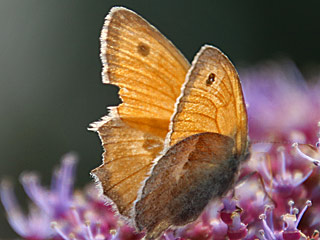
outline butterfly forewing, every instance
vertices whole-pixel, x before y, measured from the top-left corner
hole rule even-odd
[[[227,57],[219,50],[214,47],[206,45],[199,52],[195,58],[187,76],[182,93],[178,101],[175,112],[172,118],[171,128],[167,140],[167,144],[171,146],[183,139],[194,134],[205,132],[214,132],[231,137],[235,142],[235,149],[238,156],[244,154],[247,150],[247,116],[242,93],[239,77],[234,67]]]
[[[167,135],[170,118],[174,110],[174,106],[176,99],[180,94],[181,85],[183,84],[189,64],[183,56],[164,36],[141,17],[135,13],[125,8],[113,8],[107,17],[101,36],[102,47],[101,48],[101,55],[104,66],[103,73],[104,82],[114,84],[120,87],[119,93],[123,102],[118,108],[119,115],[122,120],[133,127],[164,138]],[[143,119],[136,120],[134,116],[139,116]]]
[[[152,26],[137,14],[125,8],[115,7],[109,12],[101,34],[101,57],[103,65],[103,82],[117,85],[120,89],[119,93],[123,103],[112,109],[108,116],[98,122],[91,125],[92,129],[98,132],[105,151],[103,155],[103,164],[99,167],[92,171],[102,185],[104,194],[114,202],[122,215],[130,217],[130,211],[136,198],[142,182],[150,171],[154,159],[162,149],[165,136],[168,132],[170,118],[174,110],[174,106],[184,80],[189,64],[177,49],[162,35]]]

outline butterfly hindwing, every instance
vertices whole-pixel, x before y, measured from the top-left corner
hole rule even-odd
[[[234,173],[238,166],[235,160],[232,151],[234,143],[230,137],[215,133],[200,133],[189,137],[181,141],[169,148],[167,152],[162,156],[154,167],[151,176],[146,180],[140,196],[135,205],[135,221],[136,225],[139,230],[146,230],[147,234],[147,239],[154,239],[160,236],[160,234],[170,226],[181,226],[195,220],[200,214],[211,199],[222,196],[230,187],[234,178]]]
[[[137,197],[137,193],[141,187],[141,182],[147,177],[151,167],[152,160],[156,157],[158,152],[162,150],[163,144],[163,139],[157,136],[154,136],[137,129],[135,129],[127,125],[121,120],[117,114],[116,109],[113,108],[110,113],[111,117],[105,117],[103,122],[98,122],[95,127],[96,127],[105,151],[103,155],[104,164],[93,170],[92,172],[98,179],[103,190],[104,195],[110,198],[117,206],[119,212],[125,216],[130,217],[132,206]]]

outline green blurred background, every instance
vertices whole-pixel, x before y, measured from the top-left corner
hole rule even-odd
[[[19,174],[26,170],[34,170],[40,174],[45,184],[49,184],[52,170],[58,164],[61,156],[70,151],[78,152],[79,160],[77,172],[77,185],[82,186],[91,181],[89,171],[100,164],[102,150],[97,134],[87,131],[88,124],[106,114],[106,106],[118,104],[117,87],[102,85],[100,76],[101,66],[99,56],[99,37],[104,18],[111,7],[116,5],[125,6],[137,12],[154,25],[178,47],[191,62],[194,55],[204,43],[210,43],[219,47],[229,56],[236,66],[248,66],[267,59],[272,59],[284,56],[293,59],[302,70],[318,67],[320,60],[320,1],[213,1],[187,0],[181,1],[165,0],[159,1],[143,0],[119,1],[103,0],[0,0],[0,177],[10,176],[21,201],[25,206],[27,201],[18,182]],[[0,206],[0,238],[11,238],[16,236],[10,228],[5,219],[5,214]]]

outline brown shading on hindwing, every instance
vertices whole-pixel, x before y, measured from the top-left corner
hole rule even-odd
[[[139,230],[145,229],[147,233],[146,239],[154,239],[159,237],[162,232],[171,226],[181,226],[195,220],[200,214],[211,199],[222,196],[231,186],[234,178],[234,174],[238,167],[238,165],[234,158],[232,151],[234,144],[233,140],[229,137],[216,133],[201,133],[189,137],[172,146],[158,162],[153,169],[152,174],[145,183],[140,197],[135,206],[136,215],[135,218],[136,225]]]
[[[173,113],[176,99],[179,95],[189,64],[180,52],[156,29],[136,13],[121,7],[114,7],[107,16],[101,35],[101,58],[103,65],[102,77],[104,83],[116,85],[120,88],[119,93],[122,103],[118,106],[112,109],[110,113],[100,121],[91,125],[91,129],[98,132],[105,151],[103,155],[103,164],[91,172],[102,187],[104,194],[115,203],[120,214],[127,217],[131,217],[131,209],[143,181],[150,171],[154,159],[163,148],[163,143],[169,128],[170,117]]]

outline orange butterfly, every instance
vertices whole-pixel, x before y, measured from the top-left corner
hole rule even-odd
[[[130,219],[139,231],[145,230],[147,239],[158,238],[162,232],[171,226],[182,226],[196,219],[211,199],[223,196],[231,187],[240,162],[246,158],[248,146],[247,131],[247,115],[240,82],[237,72],[227,57],[216,48],[208,45],[203,46],[190,66],[187,61],[171,42],[139,15],[123,7],[113,7],[107,17],[101,35],[101,57],[103,65],[103,82],[120,86],[119,94],[123,103],[116,107],[110,107],[108,116],[103,117],[101,121],[91,124],[92,129],[98,132],[104,148],[103,164],[91,172],[100,184],[105,195],[114,202],[120,214]]]

